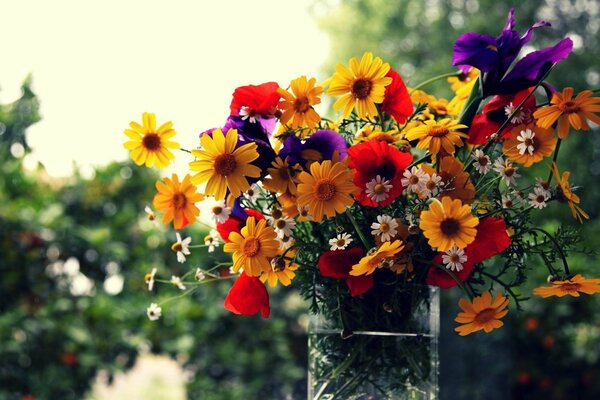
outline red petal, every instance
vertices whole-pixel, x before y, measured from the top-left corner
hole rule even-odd
[[[348,276],[352,266],[360,261],[364,254],[361,248],[356,247],[347,250],[325,251],[320,257],[318,261],[318,265],[321,275],[325,277],[340,279],[344,279]]]
[[[469,144],[478,145],[484,144],[488,142],[490,136],[498,131],[501,125],[501,124],[494,121],[489,118],[485,115],[480,114],[475,116],[468,132],[468,136],[467,140]]]
[[[256,277],[249,276],[243,273],[237,278],[225,299],[224,304],[224,308],[236,314],[246,315],[249,316],[254,315],[260,312],[263,318],[268,318],[270,313],[269,298],[265,285]]]
[[[453,287],[457,285],[456,281],[445,271],[435,266],[430,266],[428,272],[426,283],[429,285],[438,286],[445,289]],[[454,273],[461,282],[463,282],[469,277],[473,270],[474,262],[467,256],[467,261],[463,265],[463,270]],[[432,261],[442,265],[442,253],[438,253]]]
[[[392,78],[392,83],[386,87],[385,91],[384,100],[381,106],[382,111],[386,112],[392,116],[398,124],[403,124],[413,111],[413,105],[407,89],[400,75],[394,70],[390,68],[390,69],[386,76]]]
[[[258,85],[252,85],[242,86],[235,89],[230,107],[231,115],[238,115],[241,108],[243,106],[249,107],[252,112],[265,116],[272,114],[280,99],[280,95],[276,92],[279,86],[276,82],[269,82]]]
[[[502,252],[511,244],[511,240],[506,231],[506,224],[502,218],[488,217],[480,220],[477,229],[477,234],[473,243],[466,247],[465,253],[470,260],[474,263],[479,263],[493,256]]]
[[[358,276],[352,276],[348,275],[345,280],[347,285],[349,287],[352,297],[357,296],[365,293],[371,289],[373,285],[373,274]]]

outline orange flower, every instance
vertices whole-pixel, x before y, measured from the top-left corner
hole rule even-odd
[[[455,319],[455,321],[463,325],[456,327],[455,330],[461,337],[483,329],[487,334],[494,329],[499,328],[504,325],[500,318],[504,317],[509,311],[505,309],[508,304],[508,299],[502,293],[498,293],[496,298],[493,302],[491,292],[487,291],[480,296],[475,297],[472,302],[462,298],[459,301],[459,305],[464,312],[459,313]]]
[[[552,296],[562,297],[568,295],[575,297],[579,297],[580,293],[590,294],[599,293],[600,291],[600,279],[585,279],[582,275],[578,274],[571,278],[561,281],[557,280],[551,282],[552,286],[539,287],[534,289],[533,293],[544,298]]]
[[[541,108],[534,112],[533,116],[537,121],[537,125],[544,128],[550,128],[558,119],[558,135],[562,140],[568,136],[569,126],[577,130],[591,130],[586,120],[589,120],[596,124],[600,125],[600,117],[594,113],[600,112],[600,97],[591,97],[592,91],[588,90],[582,91],[573,99],[573,88],[569,87],[563,89],[562,93],[556,91],[551,100],[551,105]]]
[[[475,196],[475,188],[469,178],[469,174],[464,171],[463,163],[451,156],[448,156],[441,159],[438,173],[437,171],[430,166],[422,163],[422,169],[430,175],[437,173],[442,179],[442,184],[443,190],[441,195],[460,200],[464,203],[471,203]]]
[[[570,172],[564,171],[561,177],[555,162],[551,166],[552,173],[557,181],[557,199],[562,202],[566,202],[570,208],[573,216],[575,218],[581,223],[583,223],[583,218],[589,219],[589,215],[580,207],[578,205],[580,202],[580,198],[576,194],[572,192],[568,181],[570,176]]]
[[[540,161],[544,158],[551,155],[556,146],[557,140],[552,130],[543,128],[531,124],[529,125],[520,125],[512,129],[510,136],[503,142],[503,152],[509,159],[528,167]]]
[[[191,177],[188,173],[180,184],[177,174],[173,174],[171,179],[165,177],[164,181],[157,181],[156,186],[158,193],[154,196],[153,203],[154,207],[162,211],[163,215],[162,222],[167,224],[174,220],[174,229],[182,229],[191,222],[194,222],[199,214],[199,210],[194,203],[204,200],[204,196],[196,191],[196,186],[191,183]]]

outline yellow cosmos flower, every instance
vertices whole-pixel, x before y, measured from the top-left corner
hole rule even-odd
[[[277,256],[271,260],[271,269],[262,273],[260,279],[263,283],[267,282],[270,287],[275,287],[278,282],[285,286],[289,286],[296,275],[294,271],[298,268],[298,265],[290,262],[289,258],[291,258],[295,255],[293,251],[287,251],[286,257]]]
[[[537,125],[544,128],[550,128],[558,119],[558,125],[557,129],[559,138],[565,139],[568,135],[570,125],[577,130],[591,130],[586,120],[589,120],[596,124],[600,125],[600,117],[594,113],[600,112],[600,97],[591,97],[592,91],[588,90],[582,91],[573,99],[573,88],[567,87],[562,92],[555,92],[551,100],[551,105],[539,109],[534,112],[533,116],[537,121]]]
[[[290,88],[292,93],[284,89],[280,88],[276,91],[283,99],[279,104],[279,109],[283,111],[279,121],[283,124],[288,125],[293,129],[302,127],[315,128],[321,119],[314,109],[313,106],[321,102],[320,96],[322,95],[324,89],[320,86],[315,86],[316,82],[315,77],[308,80],[305,75],[291,81]]]
[[[555,162],[551,166],[552,173],[557,181],[557,199],[562,202],[566,202],[571,210],[573,217],[583,224],[583,218],[589,219],[589,215],[580,207],[578,205],[580,202],[580,198],[576,194],[572,192],[569,182],[570,172],[564,171],[561,177]]]
[[[307,206],[309,214],[315,222],[320,222],[323,218],[323,216],[332,217],[339,213],[343,213],[346,209],[354,203],[354,199],[349,195],[358,191],[352,180],[353,171],[350,170],[344,162],[340,162],[333,164],[331,160],[326,160],[321,163],[317,162],[313,162],[310,166],[310,174],[302,171],[298,177],[300,182],[297,189],[297,201],[300,208]]]
[[[512,129],[511,134],[503,143],[503,153],[510,159],[527,167],[532,165],[551,155],[557,143],[557,139],[552,130],[539,127],[532,124],[527,125],[520,125]]]
[[[349,275],[356,276],[372,274],[378,267],[382,266],[382,263],[388,259],[393,258],[398,253],[404,249],[404,243],[400,240],[396,240],[392,242],[384,242],[377,250],[374,254],[363,257],[358,264],[353,265]],[[390,261],[390,266],[394,264],[392,259]]]
[[[443,149],[445,155],[453,155],[455,151],[455,146],[462,147],[463,145],[461,138],[466,138],[467,134],[457,131],[460,129],[467,128],[467,126],[458,123],[458,121],[446,118],[439,121],[431,120],[424,121],[424,123],[407,131],[404,137],[408,140],[418,140],[417,149],[428,149],[431,154],[435,156]]]
[[[400,133],[398,129],[393,129],[384,131],[380,128],[370,124],[367,124],[359,130],[355,136],[355,143],[365,142],[372,140],[384,141],[391,145],[401,146],[408,145],[408,141],[402,139]]]
[[[154,196],[153,203],[154,207],[164,213],[163,214],[162,222],[167,224],[173,221],[174,229],[182,229],[188,224],[195,221],[199,214],[199,210],[195,205],[195,203],[203,200],[205,196],[197,192],[196,186],[191,183],[191,178],[189,174],[185,176],[181,184],[177,175],[173,174],[171,179],[165,177],[164,181],[157,181],[156,186],[158,193]]]
[[[562,297],[566,295],[569,295],[573,297],[579,297],[581,293],[589,294],[600,293],[600,279],[585,279],[582,275],[578,274],[571,278],[560,281],[561,280],[552,281],[551,286],[539,287],[534,289],[533,293],[544,298],[552,296]]]
[[[490,292],[486,291],[480,296],[475,297],[472,302],[461,298],[459,304],[463,311],[454,320],[463,325],[456,327],[455,330],[461,336],[465,336],[477,331],[483,330],[487,333],[491,332],[493,329],[500,328],[504,323],[499,319],[503,317],[509,312],[506,308],[509,301],[502,293],[497,293],[496,299],[492,301],[492,296]]]
[[[373,54],[369,52],[365,52],[359,64],[358,59],[354,57],[349,62],[349,68],[341,64],[336,65],[336,72],[330,79],[330,84],[327,94],[331,96],[341,96],[333,105],[335,111],[343,109],[343,118],[347,117],[356,106],[358,118],[373,117],[379,115],[375,104],[383,103],[385,92],[385,87],[392,83],[392,78],[386,76],[390,69],[390,65],[384,62],[378,57],[373,58]]]
[[[224,199],[228,188],[233,197],[239,197],[242,193],[247,191],[250,187],[246,177],[258,178],[261,172],[259,168],[249,163],[258,158],[257,146],[254,142],[248,143],[236,148],[238,139],[237,129],[229,129],[225,137],[220,129],[215,129],[211,137],[206,134],[201,137],[202,150],[193,150],[192,154],[198,159],[189,164],[192,171],[199,171],[191,179],[196,184],[207,182],[205,191],[207,195],[213,195],[218,200]]]
[[[434,199],[429,206],[429,210],[423,211],[421,215],[420,228],[423,232],[424,236],[429,239],[428,243],[432,248],[436,248],[440,252],[444,252],[449,250],[455,245],[463,250],[469,244],[474,241],[477,231],[475,228],[479,223],[479,219],[471,214],[471,207],[468,205],[463,205],[460,200],[447,197],[443,197],[441,201]]]
[[[291,168],[287,161],[288,160],[283,160],[279,157],[276,157],[272,164],[272,168],[267,169],[270,177],[263,179],[263,186],[268,190],[282,194],[287,192],[295,196],[297,189],[295,179],[295,170],[301,170],[301,168],[298,164],[295,168]]]
[[[226,243],[223,248],[226,252],[233,253],[233,268],[234,272],[238,272],[242,268],[249,276],[259,276],[262,272],[267,272],[272,268],[269,260],[277,255],[279,247],[279,243],[276,239],[276,232],[270,226],[266,225],[266,220],[260,220],[257,225],[254,217],[249,217],[246,222],[246,226],[242,228],[240,233],[232,232],[229,235],[230,242]]]
[[[125,129],[124,133],[131,139],[124,144],[124,147],[129,150],[131,159],[138,165],[145,164],[146,168],[155,165],[159,169],[166,167],[175,156],[168,149],[179,149],[179,144],[170,140],[176,133],[170,121],[163,124],[157,129],[156,126],[156,118],[154,113],[148,113],[144,112],[142,116],[142,125],[133,121],[129,124],[131,129]]]
[[[476,78],[470,81],[459,88],[460,89],[455,90],[456,94],[454,98],[448,103],[447,108],[448,115],[458,118],[474,86],[478,79]]]

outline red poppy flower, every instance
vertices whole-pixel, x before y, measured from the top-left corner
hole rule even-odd
[[[349,165],[356,171],[353,181],[360,191],[355,197],[361,205],[370,206],[386,206],[393,202],[402,192],[403,188],[401,181],[405,169],[412,162],[412,156],[408,153],[401,152],[400,150],[384,141],[371,140],[353,146],[348,149],[348,155],[350,159]],[[392,186],[384,200],[378,202],[368,197],[366,185],[378,176],[388,181]]]
[[[241,107],[248,107],[249,114],[256,114],[260,116],[267,117],[272,117],[281,96],[277,92],[279,85],[275,82],[268,82],[258,85],[252,85],[242,86],[235,89],[230,107],[231,115],[239,115]]]
[[[398,124],[403,124],[406,120],[413,112],[413,105],[407,89],[400,75],[394,70],[390,68],[390,69],[386,76],[392,78],[392,83],[385,88],[384,100],[381,106],[381,110],[391,115],[395,119]]]
[[[482,113],[475,116],[471,124],[468,134],[469,136],[467,140],[469,144],[485,144],[491,135],[497,132],[508,116],[506,112],[508,106],[510,110],[510,105],[515,108],[533,91],[532,87],[513,94],[501,95],[494,96],[485,106]],[[533,111],[535,111],[535,100],[534,96],[530,96],[527,100],[518,114],[512,118],[517,118],[516,123],[509,123],[502,133],[500,138],[505,138],[510,135],[511,129],[521,123],[525,123],[531,120]]]
[[[230,216],[225,222],[216,224],[216,228],[224,242],[229,242],[229,233],[234,232],[240,233],[241,229],[246,225],[246,220],[242,220],[234,216]],[[265,219],[264,215],[258,211],[251,209],[244,209],[245,213],[250,217],[254,217],[257,222],[260,220]]]
[[[74,365],[78,360],[78,358],[76,354],[72,352],[65,352],[64,354],[63,352],[62,359],[63,363],[67,365]]]
[[[224,301],[224,308],[236,314],[249,316],[254,315],[260,312],[263,318],[268,318],[270,313],[269,296],[265,286],[258,277],[249,276],[243,271],[240,276],[237,278]]]
[[[506,231],[506,226],[504,220],[500,218],[488,217],[480,220],[478,225],[475,240],[464,249],[467,260],[463,265],[463,270],[454,273],[462,283],[469,277],[473,270],[474,265],[502,252],[511,244],[511,240]],[[456,281],[446,272],[435,266],[431,266],[428,271],[427,284],[441,287],[442,288],[450,288],[457,285]],[[432,261],[442,265],[442,253],[438,253]]]
[[[357,296],[367,292],[373,285],[373,278],[372,274],[359,276],[353,276],[349,275],[353,265],[358,263],[364,254],[362,248],[352,248],[347,250],[325,251],[320,257],[318,261],[318,266],[322,276],[339,279],[345,279],[347,285],[350,290],[352,296]]]

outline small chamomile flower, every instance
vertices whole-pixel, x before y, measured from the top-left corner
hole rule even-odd
[[[534,133],[531,129],[525,129],[520,132],[519,136],[517,136],[517,140],[520,142],[517,146],[520,155],[525,155],[527,153],[532,156],[535,149],[534,144],[535,131]]]
[[[376,177],[366,184],[366,191],[367,197],[377,202],[385,201],[389,196],[389,191],[394,187],[391,185],[389,180],[386,180],[379,175],[376,176]]]
[[[204,244],[209,247],[208,248],[208,252],[210,253],[214,252],[216,248],[220,245],[219,234],[216,230],[212,229],[208,235],[204,237]]]
[[[217,201],[211,209],[211,217],[215,223],[224,223],[229,217],[232,211],[230,207],[227,207],[224,201]]]
[[[520,174],[516,173],[518,168],[514,166],[510,161],[506,160],[505,161],[503,157],[499,157],[494,163],[494,171],[498,172],[506,184],[507,186],[516,185],[516,178],[520,177]]]
[[[514,206],[514,202],[511,196],[507,194],[501,196],[501,203],[503,208],[507,208],[508,209],[513,207]]]
[[[546,201],[550,198],[550,193],[542,188],[540,187],[535,187],[533,193],[529,193],[528,198],[529,196],[529,205],[537,209],[544,209],[547,205]]]
[[[260,194],[260,187],[255,183],[250,186],[250,187],[247,191],[243,193],[243,196],[247,199],[252,202],[256,201],[256,200]]]
[[[483,175],[487,174],[492,168],[492,164],[489,156],[484,154],[482,150],[478,149],[472,154],[473,161],[473,165],[478,172]]]
[[[282,216],[281,218],[271,221],[271,223],[276,232],[280,237],[287,236],[292,236],[292,233],[295,228],[296,223],[294,219],[292,219],[287,216]]]
[[[284,251],[288,249],[293,245],[294,241],[290,236],[284,236],[286,235],[282,236],[277,236],[276,240],[277,239],[280,245],[280,250]]]
[[[146,212],[148,220],[153,222],[156,221],[156,215],[152,209],[148,206],[146,206],[144,210]]]
[[[353,240],[350,234],[348,233],[340,233],[334,238],[329,240],[330,248],[330,250],[344,250],[349,244]]]
[[[422,191],[427,181],[427,174],[421,168],[413,167],[409,170],[405,170],[403,174],[404,178],[402,178],[401,182],[403,186],[407,188],[408,191],[416,193]]]
[[[157,320],[161,317],[162,311],[161,307],[160,307],[155,303],[151,303],[151,304],[147,309],[147,314],[148,318],[152,321],[156,321]]]
[[[377,215],[377,222],[372,223],[371,227],[372,231],[371,232],[373,236],[380,236],[381,241],[384,242],[390,241],[397,233],[396,229],[399,225],[395,219],[390,216],[386,215]]]
[[[171,245],[171,249],[176,253],[178,262],[182,263],[186,261],[186,257],[184,256],[191,254],[189,249],[189,245],[192,239],[188,237],[182,240],[181,235],[176,231],[176,235],[177,241]]]
[[[250,123],[256,123],[257,119],[256,115],[250,108],[246,106],[242,106],[239,112],[239,116],[241,116],[242,120],[249,120]]]
[[[442,184],[442,177],[434,173],[432,175],[426,174],[427,179],[421,193],[425,198],[434,197],[438,195],[440,191],[440,187]]]
[[[194,277],[196,281],[201,281],[205,279],[205,275],[203,271],[199,268],[197,268],[195,272]]]
[[[442,262],[449,270],[454,271],[461,271],[463,268],[463,263],[467,262],[467,257],[464,253],[465,250],[458,248],[455,244],[451,249],[445,252],[442,256]]]
[[[181,282],[181,278],[177,276],[172,276],[170,282],[172,284],[176,287],[181,290],[185,290],[186,288],[182,281]]]
[[[520,124],[525,122],[529,120],[530,118],[530,113],[522,108],[512,117],[510,122],[513,124]],[[510,117],[517,107],[516,105],[515,107],[511,101],[507,106],[504,107],[504,112],[506,116],[506,117]]]
[[[153,268],[151,272],[146,274],[145,277],[145,281],[148,287],[148,290],[152,292],[153,288],[155,282],[154,278],[157,271],[157,268]]]
[[[549,182],[546,179],[539,177],[536,178],[536,183],[535,187],[538,187],[543,189],[544,190],[549,191],[550,187],[550,186]]]

